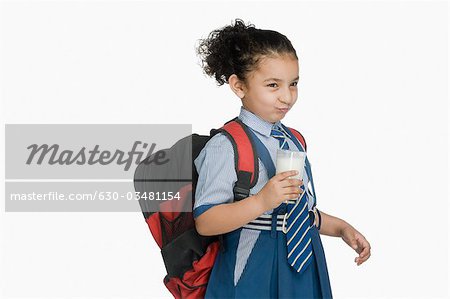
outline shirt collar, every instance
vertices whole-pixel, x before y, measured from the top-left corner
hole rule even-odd
[[[278,121],[273,124],[263,119],[257,115],[241,106],[240,109],[240,113],[238,118],[246,125],[250,127],[254,130],[262,134],[263,135],[270,137],[272,129],[275,125],[279,126],[288,137],[291,138],[289,132],[286,132],[281,124],[281,121]]]

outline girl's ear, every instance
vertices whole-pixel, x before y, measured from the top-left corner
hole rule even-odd
[[[236,74],[233,74],[229,77],[228,82],[228,83],[233,92],[241,99],[244,98],[245,95],[247,91],[246,87],[244,82],[238,78]]]

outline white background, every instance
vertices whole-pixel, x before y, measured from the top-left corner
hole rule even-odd
[[[194,132],[205,134],[238,114],[241,103],[228,86],[216,87],[214,80],[203,75],[195,50],[197,39],[206,37],[210,31],[229,24],[237,16],[259,28],[276,30],[286,35],[292,42],[300,59],[299,100],[282,122],[300,130],[306,139],[314,173],[319,209],[346,220],[363,233],[372,245],[372,257],[359,268],[353,261],[356,253],[339,238],[322,236],[334,298],[448,298],[448,288],[448,80],[448,6],[446,2],[390,1],[232,2],[56,1],[11,1],[1,3],[1,124],[14,123],[192,123]],[[2,201],[1,223],[1,268],[2,297],[10,298],[172,298],[163,284],[164,269],[160,253],[140,213],[5,213]],[[2,169],[0,176],[4,179],[4,145],[0,157]],[[4,184],[0,185],[3,200]]]

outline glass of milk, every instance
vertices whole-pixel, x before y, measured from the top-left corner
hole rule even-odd
[[[303,175],[306,157],[306,153],[304,152],[287,150],[281,149],[277,149],[276,164],[276,174],[283,172],[292,170],[296,170],[299,172],[298,175],[293,176],[290,178],[302,179]]]
[[[280,149],[277,149],[276,164],[276,174],[287,171],[293,170],[297,170],[298,174],[289,178],[303,179],[304,167],[305,166],[306,154],[305,152],[296,151]]]

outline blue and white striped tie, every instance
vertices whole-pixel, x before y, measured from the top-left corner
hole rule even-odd
[[[282,149],[289,149],[289,146],[286,139],[286,134],[283,129],[278,126],[279,125],[274,125],[271,131],[271,136],[279,140],[279,147]]]
[[[313,254],[312,249],[311,238],[309,233],[310,225],[307,197],[304,186],[302,184],[301,188],[303,192],[297,200],[295,204],[291,203],[287,204],[287,215],[286,222],[287,227],[286,236],[287,242],[288,262],[297,272],[302,273],[310,263],[312,254]],[[290,149],[286,138],[288,133],[278,126],[276,124],[271,131],[271,136],[279,140],[279,146],[283,149]]]

